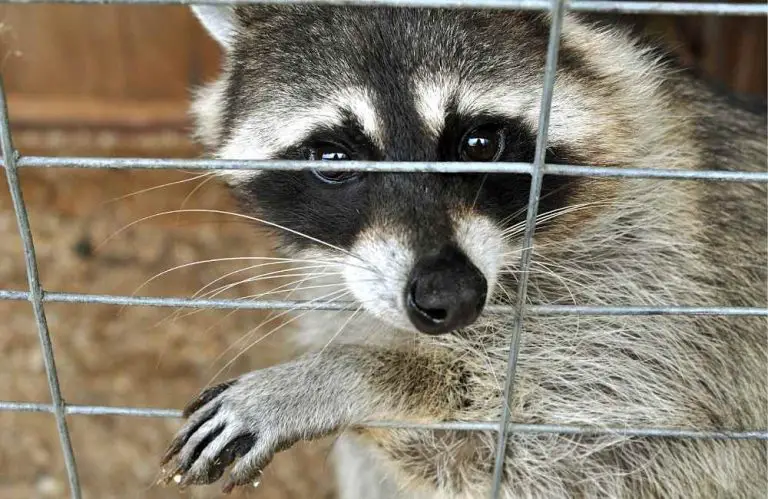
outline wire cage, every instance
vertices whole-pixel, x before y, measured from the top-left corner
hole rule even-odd
[[[635,169],[545,164],[545,155],[549,121],[563,18],[566,11],[627,14],[768,16],[768,4],[654,2],[598,0],[396,0],[54,0],[4,0],[5,3],[152,4],[315,3],[346,5],[461,8],[465,7],[549,11],[552,19],[548,45],[534,161],[530,163],[474,163],[384,162],[348,161],[342,166],[329,165],[323,168],[367,171],[452,173],[467,172],[528,174],[532,179],[520,260],[520,275],[516,303],[511,306],[490,306],[487,313],[512,313],[513,330],[504,389],[504,403],[501,420],[493,422],[449,422],[429,424],[409,424],[385,421],[368,424],[380,427],[404,427],[466,431],[493,431],[498,435],[494,467],[492,498],[499,497],[507,437],[512,432],[598,435],[611,434],[665,438],[752,439],[768,440],[768,429],[745,431],[701,431],[679,428],[586,427],[548,424],[519,424],[512,421],[508,401],[513,393],[520,338],[525,315],[677,315],[768,316],[768,308],[746,307],[613,306],[609,307],[567,305],[528,305],[526,301],[535,220],[537,215],[543,175],[677,179],[695,181],[768,183],[768,172],[684,171],[669,169]],[[352,304],[316,301],[202,299],[179,297],[129,296],[59,292],[42,289],[29,218],[19,180],[19,170],[25,168],[240,170],[247,169],[274,169],[297,170],[308,168],[305,161],[248,161],[62,157],[22,156],[14,149],[4,87],[0,77],[0,139],[2,158],[24,252],[28,286],[26,291],[0,289],[0,300],[28,301],[32,304],[51,398],[50,404],[0,400],[0,411],[51,413],[55,417],[72,499],[81,498],[81,487],[67,423],[67,415],[103,415],[166,418],[179,418],[180,410],[67,404],[61,390],[50,333],[46,319],[45,304],[52,302],[186,308],[330,310],[351,310]]]

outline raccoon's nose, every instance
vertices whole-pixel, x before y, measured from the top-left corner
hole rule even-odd
[[[477,267],[457,248],[449,246],[437,253],[421,259],[414,268],[405,291],[407,312],[410,320],[419,331],[429,334],[443,334],[468,325],[475,321],[484,307],[487,293],[487,281]]]

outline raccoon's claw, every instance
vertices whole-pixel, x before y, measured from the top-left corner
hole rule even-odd
[[[178,454],[189,440],[191,436],[195,434],[205,423],[215,416],[220,406],[216,405],[209,408],[205,411],[195,415],[196,417],[188,421],[178,433],[167,449],[161,461],[161,466],[167,464],[172,458]],[[188,418],[186,411],[184,417]]]
[[[229,493],[236,487],[250,485],[257,487],[260,482],[260,478],[262,474],[262,469],[269,463],[260,462],[258,457],[254,452],[254,455],[249,457],[248,455],[244,456],[231,472],[222,489],[225,494]]]
[[[239,435],[231,439],[227,436],[219,433],[211,439],[207,447],[203,450],[195,461],[185,461],[178,467],[179,487],[198,484],[210,484],[221,478],[225,471],[237,458],[241,459],[234,468],[228,481],[224,488],[228,492],[242,481],[258,472],[267,464],[266,460],[262,460],[260,466],[254,466],[249,458],[249,454],[255,449],[256,438],[250,434]],[[258,454],[258,448],[253,453]]]
[[[258,476],[271,458],[270,446],[256,446],[257,437],[238,416],[236,408],[226,406],[226,397],[222,396],[236,381],[230,381],[205,390],[183,410],[183,414],[188,420],[171,443],[161,461],[161,467],[174,460],[175,464],[162,472],[161,482],[165,484],[174,482],[183,488],[189,485],[213,483],[221,477],[226,469],[237,459],[242,458],[232,471],[232,475],[225,486],[225,492],[231,491],[235,486],[253,481],[253,477]]]
[[[301,438],[306,438],[314,433],[299,419],[285,417],[305,399],[302,394],[284,390],[284,378],[273,371],[265,370],[252,373],[235,380],[207,389],[188,405],[184,412],[187,421],[170,444],[161,462],[164,467],[160,482],[166,484],[176,482],[181,488],[191,485],[210,484],[220,479],[228,467],[232,466],[229,478],[224,486],[224,491],[229,492],[235,487],[252,483],[257,479],[276,453],[289,447]]]

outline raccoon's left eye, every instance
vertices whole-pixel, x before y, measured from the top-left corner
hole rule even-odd
[[[307,148],[306,159],[316,161],[345,161],[351,159],[350,155],[343,147],[333,144],[321,144],[316,146]],[[359,177],[360,173],[352,171],[328,170],[313,169],[312,172],[318,179],[326,183],[335,184],[344,183]]]
[[[501,156],[504,151],[506,143],[506,135],[504,127],[495,125],[483,125],[470,130],[463,136],[459,146],[459,156],[462,161],[479,162],[490,162],[497,161]]]

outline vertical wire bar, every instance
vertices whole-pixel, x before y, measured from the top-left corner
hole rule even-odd
[[[501,419],[497,431],[498,436],[493,477],[492,498],[496,499],[500,497],[504,469],[511,412],[510,401],[512,397],[522,328],[532,254],[533,238],[538,210],[544,170],[549,122],[557,67],[557,63],[563,19],[565,11],[565,0],[552,0],[550,33],[545,68],[534,161],[531,173],[531,180],[525,232],[522,243],[522,252],[519,265],[520,277],[518,285],[512,336],[508,361],[504,392],[504,402]]]
[[[57,370],[54,358],[53,349],[43,305],[43,292],[40,282],[33,240],[30,227],[28,214],[24,202],[16,164],[16,152],[13,145],[9,121],[4,83],[0,74],[0,141],[7,179],[16,216],[23,247],[31,301],[38,329],[38,334],[43,356],[44,364],[52,400],[52,405],[64,458],[72,499],[81,499],[81,493],[78,473],[66,419],[65,404],[61,394]]]

